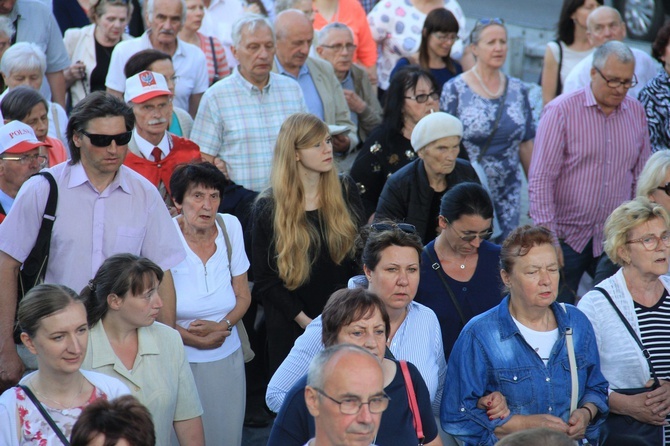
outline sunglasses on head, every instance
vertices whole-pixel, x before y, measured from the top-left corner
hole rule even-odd
[[[78,132],[86,136],[90,139],[91,144],[97,147],[107,147],[111,145],[112,141],[116,142],[117,145],[127,145],[131,139],[132,135],[132,131],[128,131],[120,134],[112,135],[91,134],[83,130],[81,130]]]
[[[505,21],[501,18],[496,18],[498,17],[494,18],[485,18],[479,19],[476,23],[475,27],[480,26],[486,26],[494,24],[499,25],[504,25]]]
[[[666,193],[666,195],[670,196],[670,182],[669,182],[664,185],[665,186],[660,186],[655,189],[662,190]]]
[[[372,223],[370,225],[371,229],[378,232],[385,231],[394,230],[398,229],[408,234],[412,234],[416,233],[416,228],[414,225],[406,223]]]

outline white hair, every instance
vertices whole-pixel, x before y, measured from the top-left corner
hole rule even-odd
[[[147,0],[147,15],[149,23],[153,20],[153,15],[155,3],[155,0]],[[181,3],[182,9],[181,19],[182,27],[186,20],[187,8],[185,0],[177,0]]]
[[[39,70],[42,76],[45,74],[47,64],[45,55],[39,46],[31,42],[18,42],[8,48],[5,52],[0,61],[0,70],[5,76],[9,76],[16,71],[30,71]]]
[[[334,22],[327,25],[320,30],[316,32],[316,46],[320,46],[322,42],[326,40],[328,36],[332,31],[339,30],[348,30],[353,40],[354,35],[352,30],[346,25],[342,23],[338,22]]]
[[[234,47],[238,47],[241,41],[243,31],[254,33],[259,26],[266,26],[271,31],[273,42],[275,41],[275,33],[272,25],[267,18],[259,14],[246,14],[234,23],[231,34]]]
[[[616,41],[609,41],[597,48],[594,53],[593,58],[592,66],[597,69],[602,70],[607,60],[610,56],[614,56],[618,61],[624,64],[635,63],[635,58],[630,48],[622,42]]]

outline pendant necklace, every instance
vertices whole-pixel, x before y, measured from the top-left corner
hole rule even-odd
[[[79,390],[75,396],[66,404],[64,404],[54,399],[50,398],[44,394],[38,391],[35,383],[32,383],[32,386],[35,393],[36,394],[46,400],[56,404],[64,409],[71,409],[74,402],[81,394],[83,390],[85,380],[81,378],[81,382]]]

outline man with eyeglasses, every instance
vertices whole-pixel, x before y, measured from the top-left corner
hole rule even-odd
[[[376,92],[371,83],[365,70],[352,63],[356,47],[352,31],[348,26],[338,22],[335,22],[327,25],[317,32],[317,44],[316,51],[320,57],[331,64],[342,87],[350,112],[351,119],[358,129],[358,136],[360,141],[365,141],[372,130],[381,123],[382,110],[378,100]]]
[[[123,165],[135,120],[132,110],[121,100],[107,93],[97,91],[87,96],[74,107],[70,116],[67,135],[72,159],[48,169],[55,179],[58,189],[58,200],[51,237],[49,257],[46,267],[45,282],[62,284],[79,291],[84,288],[106,258],[114,254],[127,252],[149,258],[166,271],[158,292],[165,303],[158,318],[165,323],[174,327],[175,315],[175,292],[170,269],[183,261],[186,252],[178,241],[179,235],[156,187],[136,172]],[[17,277],[19,269],[35,245],[50,188],[47,179],[37,175],[25,182],[4,222],[0,226],[0,356],[0,391],[17,383],[24,367],[12,339],[17,303]],[[22,359],[29,368],[36,368],[34,356],[24,355]]]
[[[617,10],[608,6],[600,6],[592,11],[587,18],[587,37],[591,45],[596,49],[608,41],[618,41],[623,42],[626,36],[626,26]],[[628,95],[636,99],[639,93],[649,80],[655,77],[660,67],[648,54],[638,49],[631,47],[635,62],[635,81],[628,90]],[[583,59],[571,70],[566,79],[562,90],[563,94],[569,93],[587,86],[591,80],[591,69],[593,61],[593,53]]]
[[[641,104],[626,94],[635,81],[634,71],[635,59],[630,49],[620,41],[610,41],[599,47],[594,53],[590,86],[558,97],[546,105],[538,127],[529,173],[530,214],[535,223],[551,229],[560,241],[559,261],[563,267],[558,301],[573,303],[581,277],[586,271],[593,277],[599,259],[603,252],[603,226],[610,213],[623,202],[634,197],[637,179],[650,154],[650,142],[645,112]]]
[[[312,361],[309,368],[305,393],[305,400],[307,407],[315,422],[315,436],[304,446],[329,446],[352,445],[367,446],[372,444],[376,436],[383,411],[387,408],[389,401],[384,392],[383,373],[378,360],[371,354],[360,347],[348,344],[339,344],[321,351]]]
[[[170,195],[169,186],[172,174],[177,165],[201,159],[200,150],[196,144],[189,140],[169,133],[168,129],[172,115],[172,96],[165,78],[162,74],[149,71],[142,71],[126,80],[125,100],[132,108],[135,119],[135,127],[128,145],[129,153],[125,159],[124,164],[142,175],[158,188],[171,213],[176,215],[176,210]]]
[[[352,121],[342,88],[331,65],[325,61],[310,57],[309,54],[314,34],[314,30],[310,21],[300,10],[286,10],[277,15],[275,29],[277,40],[273,71],[297,81],[301,88],[309,111],[331,126],[345,126],[349,133],[331,132],[333,150],[339,172],[349,172],[355,156],[354,152],[359,142],[356,126]]]
[[[47,165],[48,157],[41,152],[41,147],[52,147],[49,143],[38,141],[31,127],[19,121],[12,121],[0,128],[0,224],[4,219],[6,214],[10,211],[20,187],[31,176]]]

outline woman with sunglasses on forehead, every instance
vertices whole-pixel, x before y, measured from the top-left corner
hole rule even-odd
[[[633,443],[654,446],[666,444],[670,439],[669,415],[670,411],[670,319],[670,279],[667,275],[670,252],[670,218],[662,205],[650,201],[645,197],[639,196],[633,200],[620,205],[607,219],[604,230],[606,238],[604,248],[610,259],[622,268],[613,276],[599,283],[596,288],[581,298],[577,306],[590,320],[596,335],[602,371],[610,386],[609,404],[612,414],[623,415],[649,425],[664,426],[663,438],[657,438],[655,442]],[[609,433],[607,445],[624,444],[624,440],[633,441],[628,432],[617,430]],[[638,342],[650,353],[647,361]],[[630,389],[640,389],[633,394],[621,392]],[[616,425],[608,420],[608,427],[616,429]]]
[[[422,118],[412,132],[412,146],[419,158],[394,173],[386,182],[378,203],[375,218],[380,219],[388,219],[410,223],[415,226],[424,243],[432,241],[437,236],[440,201],[443,195],[457,184],[467,182],[479,182],[479,178],[470,164],[466,161],[458,158],[463,127],[460,121],[454,116],[441,112],[436,112]]]
[[[493,205],[488,193],[481,185],[474,183],[465,183],[456,185],[442,196],[438,223],[440,229],[438,237],[424,247],[421,259],[421,279],[415,300],[432,309],[437,315],[441,328],[445,357],[449,358],[453,346],[461,330],[470,319],[499,304],[502,298],[502,293],[499,270],[500,247],[488,241],[492,233]]]
[[[518,170],[520,162],[527,176],[535,134],[535,126],[528,97],[528,90],[521,80],[507,76],[501,71],[507,56],[507,32],[502,19],[479,19],[470,35],[470,46],[476,62],[473,68],[447,82],[444,86],[440,101],[440,109],[460,118],[464,125],[463,143],[470,159],[484,185],[491,194],[502,234],[496,239],[502,241],[519,223],[522,173]]]

